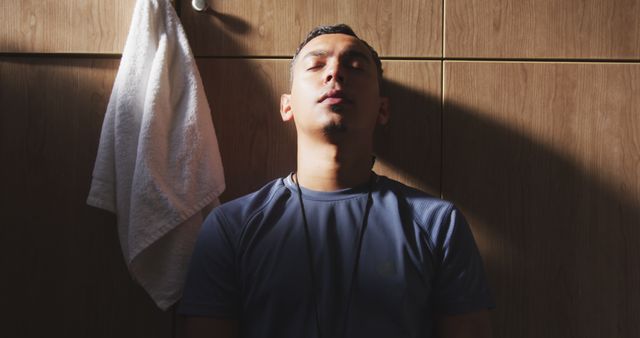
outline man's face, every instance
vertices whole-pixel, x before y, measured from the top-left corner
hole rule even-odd
[[[294,119],[299,133],[314,134],[322,134],[326,136],[337,136],[343,134],[354,134],[371,135],[377,123],[385,123],[387,118],[387,105],[386,98],[380,98],[377,68],[368,48],[357,38],[343,34],[326,34],[317,37],[307,43],[300,52],[294,65],[291,93],[283,95],[281,103],[281,112],[284,120]]]

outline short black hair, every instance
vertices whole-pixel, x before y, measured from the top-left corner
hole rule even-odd
[[[379,85],[381,88],[382,84],[382,74],[383,72],[380,58],[378,54],[373,47],[372,47],[364,40],[358,37],[352,29],[352,28],[345,24],[338,24],[334,25],[321,25],[314,28],[308,33],[306,37],[298,47],[290,63],[290,74],[291,82],[293,79],[293,68],[300,52],[309,41],[319,36],[327,34],[344,34],[352,36],[361,41],[369,50],[376,65]]]

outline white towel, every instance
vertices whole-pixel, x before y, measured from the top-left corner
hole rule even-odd
[[[181,297],[186,269],[203,216],[217,201],[225,186],[222,165],[214,128],[200,76],[184,31],[169,0],[138,0],[135,6],[131,26],[104,120],[91,188],[87,201],[90,205],[116,213],[121,246],[130,273],[145,289],[161,309],[166,310]]]

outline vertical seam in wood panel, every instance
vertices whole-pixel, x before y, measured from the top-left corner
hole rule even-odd
[[[441,90],[440,123],[440,161],[439,186],[440,198],[444,198],[443,189],[444,167],[444,120],[445,98],[445,89],[444,85],[445,73],[445,62],[443,59],[441,62],[441,70],[440,74],[441,78]]]
[[[439,185],[440,198],[444,197],[443,191],[444,165],[444,99],[445,95],[444,84],[444,71],[445,47],[446,29],[445,31],[446,24],[445,19],[446,21],[446,10],[445,8],[446,4],[446,0],[442,0],[441,13],[441,59],[441,66],[440,70],[441,82],[441,95],[440,118],[440,162]]]
[[[445,57],[445,41],[446,33],[445,29],[446,25],[445,18],[446,18],[445,13],[446,0],[442,0],[442,11],[441,16],[442,14],[442,21],[441,19],[442,24],[441,29],[441,40],[442,38],[441,45],[441,58],[444,59]]]

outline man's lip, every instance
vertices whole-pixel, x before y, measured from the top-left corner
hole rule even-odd
[[[352,101],[345,95],[343,91],[335,90],[331,90],[321,96],[318,102],[325,102],[330,104],[345,103],[351,103]]]
[[[340,97],[327,97],[321,102],[324,103],[329,104],[331,105],[345,103],[350,103],[350,101],[348,99]]]

